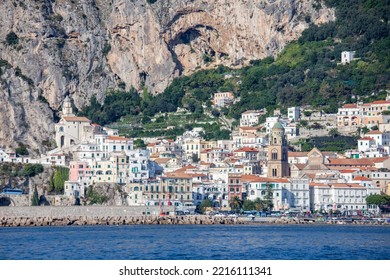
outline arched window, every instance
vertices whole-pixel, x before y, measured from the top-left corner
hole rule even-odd
[[[278,155],[277,150],[273,149],[275,150],[272,150],[272,152],[271,156],[272,160],[277,160],[278,159]]]

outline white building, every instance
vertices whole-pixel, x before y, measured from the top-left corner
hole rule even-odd
[[[317,183],[310,183],[310,197],[311,205],[310,207],[312,211],[323,211],[329,212],[330,210],[334,211],[338,210],[342,212],[346,211],[355,210],[367,210],[366,198],[368,194],[368,188],[358,184],[354,183],[335,183],[331,184]]]
[[[130,182],[135,182],[148,179],[150,178],[150,171],[154,171],[149,168],[151,164],[150,160],[150,152],[147,150],[134,150],[130,152],[128,152],[129,160],[129,178]]]
[[[273,202],[275,210],[279,210],[296,209],[309,211],[310,207],[309,184],[309,180],[304,178],[300,179],[291,179],[259,178],[258,180],[249,183],[248,188],[248,194],[247,198],[254,201],[257,197],[263,200],[267,197],[267,188],[271,188],[272,192]]]
[[[356,52],[354,51],[343,51],[341,54],[341,62],[344,66],[347,63],[349,63],[354,59],[355,55]]]
[[[77,181],[66,181],[64,185],[64,195],[68,197],[70,197],[79,198],[84,196],[86,191],[86,187],[84,184]]]
[[[78,117],[73,114],[71,103],[69,97],[67,96],[64,101],[62,111],[62,115],[61,119],[55,126],[55,130],[56,134],[55,138],[57,147],[62,148],[66,148],[82,142],[83,141],[93,141],[94,135],[94,126],[91,125],[91,121],[84,117]]]
[[[243,127],[249,126],[253,126],[258,124],[259,118],[262,115],[266,114],[266,110],[264,109],[260,110],[249,110],[243,113],[242,113],[240,121],[240,126],[245,126]]]
[[[289,108],[288,109],[288,119],[291,121],[295,121],[295,122],[299,120],[300,116],[300,107],[291,107]]]
[[[279,116],[275,116],[273,117],[267,117],[266,120],[266,133],[270,133],[271,129],[273,128],[276,123],[281,123],[284,128],[287,126],[288,120],[284,119],[283,119]]]
[[[382,132],[378,130],[374,130],[376,131],[371,131],[365,134],[365,137],[369,137],[373,138],[377,147],[386,146],[388,146],[390,143],[390,132]]]

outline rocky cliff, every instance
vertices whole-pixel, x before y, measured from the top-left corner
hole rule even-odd
[[[250,60],[277,54],[287,43],[298,38],[302,31],[312,23],[320,24],[334,19],[334,11],[323,6],[316,0],[217,0],[211,1],[193,0],[4,0],[0,4],[0,145],[16,147],[18,142],[26,143],[31,149],[42,150],[44,141],[52,137],[55,112],[61,105],[64,96],[70,95],[76,107],[80,108],[95,94],[101,102],[107,89],[122,86],[139,88],[146,86],[155,94],[162,92],[174,77],[219,64],[235,67],[243,66]]]

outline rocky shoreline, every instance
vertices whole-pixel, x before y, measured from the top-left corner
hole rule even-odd
[[[152,225],[161,224],[165,225],[172,224],[184,224],[188,225],[195,224],[202,225],[225,224],[248,224],[245,220],[235,218],[231,218],[207,216],[168,216],[164,217],[152,216],[137,216],[97,217],[75,216],[68,216],[66,217],[9,217],[2,217],[0,220],[0,227],[12,227],[35,226],[71,226],[94,225]]]
[[[298,219],[294,218],[286,219],[281,218],[257,220],[252,220],[245,217],[236,218],[234,217],[219,217],[203,215],[191,215],[187,216],[111,216],[92,217],[84,216],[47,217],[4,217],[0,218],[0,227],[28,227],[51,226],[72,226],[95,225],[182,225],[223,225],[266,224],[331,224],[335,225],[339,224],[368,225],[390,225],[389,221],[385,219],[381,220],[365,221],[367,220],[357,220],[347,221],[337,220],[321,221]]]

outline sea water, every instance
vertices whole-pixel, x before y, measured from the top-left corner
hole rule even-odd
[[[390,260],[390,226],[334,225],[133,225],[131,226],[89,226],[0,228],[0,259],[5,260],[97,260],[101,259],[112,260],[202,260],[206,259],[217,260],[364,260]]]

